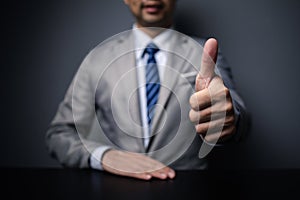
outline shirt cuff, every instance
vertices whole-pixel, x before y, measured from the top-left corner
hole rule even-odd
[[[101,164],[102,158],[104,154],[107,150],[111,149],[111,147],[107,146],[102,146],[97,148],[92,152],[90,159],[90,164],[91,168],[99,170],[103,170],[102,163]]]

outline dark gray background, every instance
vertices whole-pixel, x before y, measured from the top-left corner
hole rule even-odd
[[[215,36],[219,41],[220,46],[232,67],[233,73],[239,90],[244,98],[252,116],[252,127],[246,140],[238,144],[214,150],[211,156],[214,160],[214,167],[237,168],[300,168],[300,162],[300,134],[300,124],[298,114],[300,110],[299,102],[300,94],[299,64],[300,50],[300,28],[299,24],[300,14],[300,1],[294,0],[229,0],[225,1],[215,0],[178,0],[176,20],[178,29],[183,32],[205,37]],[[24,167],[56,167],[60,164],[51,159],[46,150],[44,140],[46,130],[75,72],[88,52],[96,45],[112,35],[131,28],[133,21],[132,17],[122,0],[81,0],[21,1],[11,0],[1,4],[1,87],[1,123],[0,162],[1,166]]]

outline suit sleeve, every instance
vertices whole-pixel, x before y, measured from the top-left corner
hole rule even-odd
[[[223,55],[219,47],[219,50],[216,64],[217,68],[219,74],[223,80],[225,86],[229,89],[231,97],[232,97],[232,101],[235,114],[236,133],[233,138],[237,141],[241,140],[245,135],[246,134],[249,127],[249,120],[250,120],[248,112],[244,101],[237,90],[237,88],[234,79],[232,75],[231,69],[227,61]]]
[[[102,147],[108,149],[104,144],[87,139],[92,126],[95,121],[95,101],[93,89],[90,83],[91,77],[88,69],[89,62],[87,57],[83,62],[76,74],[69,87],[63,100],[59,106],[55,116],[47,130],[46,137],[46,145],[51,156],[55,158],[63,167],[71,167],[86,168],[91,167],[90,162],[91,153],[95,151],[97,148]]]

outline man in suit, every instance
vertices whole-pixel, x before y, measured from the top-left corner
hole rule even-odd
[[[105,41],[92,50],[83,61],[66,94],[46,134],[46,142],[50,152],[63,166],[70,167],[90,168],[107,171],[114,174],[148,180],[152,178],[166,179],[175,177],[175,169],[207,169],[207,162],[205,157],[215,145],[223,145],[230,141],[239,139],[245,128],[246,120],[246,110],[243,102],[235,88],[230,69],[224,58],[218,50],[217,40],[213,39],[206,40],[197,38],[192,38],[172,30],[174,12],[176,0],[124,0],[137,20],[132,30],[124,32]]]

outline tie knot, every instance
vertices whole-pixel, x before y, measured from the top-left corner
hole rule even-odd
[[[145,49],[145,51],[144,51],[142,56],[143,58],[146,53],[147,55],[148,53],[149,57],[153,57],[155,54],[156,53],[160,50],[159,49],[154,43],[149,43]]]

